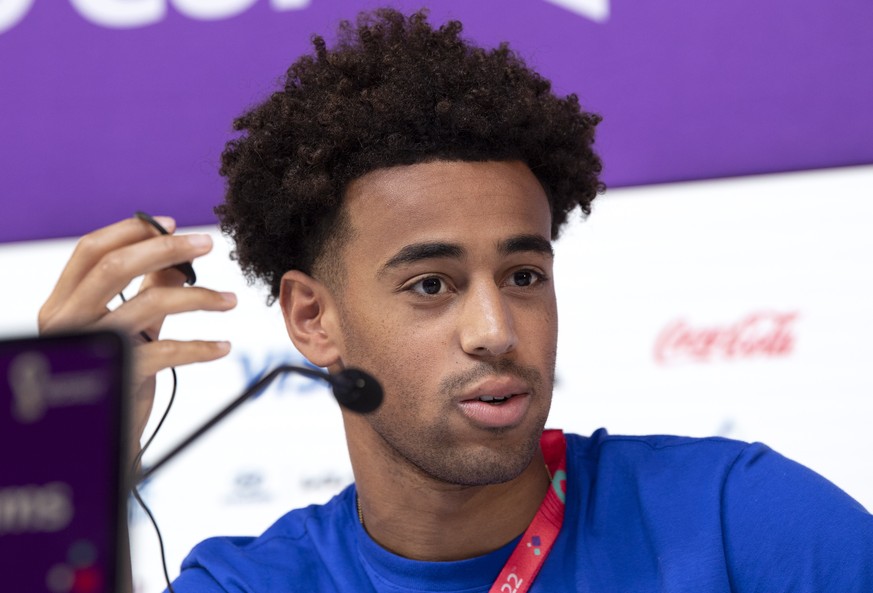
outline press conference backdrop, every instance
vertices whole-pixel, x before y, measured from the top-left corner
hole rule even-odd
[[[685,0],[644,3],[621,0],[519,0],[500,2],[429,1],[434,22],[459,17],[467,35],[489,46],[506,39],[562,93],[576,92],[584,106],[605,116],[597,138],[610,191],[587,223],[574,222],[557,247],[561,326],[557,392],[550,424],[586,434],[603,425],[614,433],[716,434],[764,442],[820,472],[873,508],[873,438],[867,426],[873,407],[869,338],[873,333],[870,269],[873,162],[873,4],[864,0],[705,3]],[[290,61],[308,48],[311,32],[332,33],[336,20],[385,2],[306,0],[0,0],[0,243],[3,282],[0,333],[35,332],[35,315],[75,243],[70,238],[141,209],[214,231],[211,207],[222,198],[217,159],[234,117],[276,88]],[[325,388],[299,378],[284,378],[143,488],[163,528],[173,574],[192,543],[210,535],[259,532],[287,509],[326,499],[351,480],[338,413]],[[196,265],[201,284],[240,293],[240,307],[232,313],[183,316],[167,324],[168,336],[232,339],[234,351],[225,361],[180,370],[179,399],[151,458],[161,453],[267,369],[282,362],[302,362],[285,335],[279,311],[264,307],[264,292],[245,287],[218,234],[216,252]],[[138,511],[132,511],[135,579],[139,592],[161,589],[156,540]],[[157,408],[165,402],[171,386],[161,376]],[[390,4],[409,10],[420,3],[403,1]]]
[[[586,223],[575,220],[558,244],[555,277],[559,298],[560,335],[556,394],[548,425],[587,434],[602,426],[614,433],[656,433],[712,435],[763,442],[823,474],[873,509],[873,431],[873,378],[870,373],[870,337],[873,333],[873,281],[870,273],[873,166],[615,190],[601,200]],[[144,494],[160,522],[173,575],[190,547],[207,536],[223,534],[257,534],[288,510],[327,499],[352,480],[339,414],[331,395],[321,384],[290,376],[241,409],[145,485]],[[227,255],[228,245],[213,227],[200,227],[216,237],[216,251],[196,263],[199,285],[238,292],[240,303],[235,312],[183,315],[168,321],[165,335],[180,339],[196,337],[232,340],[233,352],[223,361],[179,369],[178,399],[150,458],[155,459],[237,394],[258,375],[282,362],[303,362],[286,337],[279,309],[264,306],[264,291],[246,286]],[[0,246],[0,267],[4,272],[0,326],[7,333],[33,332],[38,304],[45,298],[75,242],[67,239]],[[139,592],[161,590],[159,555],[155,536],[141,512],[134,508],[131,518],[135,575]],[[169,377],[159,376],[157,409],[163,409],[170,391]]]

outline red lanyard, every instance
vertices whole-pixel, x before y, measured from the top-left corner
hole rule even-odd
[[[528,591],[543,564],[559,534],[564,517],[566,494],[566,443],[562,430],[545,430],[541,438],[541,446],[547,467],[552,478],[552,482],[540,507],[497,579],[490,589],[490,593],[524,593]]]

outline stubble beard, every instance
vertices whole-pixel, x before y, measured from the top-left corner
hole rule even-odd
[[[521,441],[515,444],[493,448],[481,446],[465,446],[453,441],[449,431],[435,427],[424,432],[395,434],[390,428],[397,425],[386,423],[387,427],[376,419],[370,424],[387,446],[393,460],[414,468],[422,477],[448,485],[469,487],[505,483],[517,478],[530,464],[538,450],[544,420]],[[491,432],[500,433],[501,428]]]
[[[540,371],[534,368],[521,366],[504,358],[494,364],[479,363],[472,369],[442,381],[437,394],[446,405],[431,419],[405,415],[396,404],[414,406],[421,394],[410,389],[397,389],[388,397],[394,400],[396,407],[384,406],[366,417],[368,424],[385,446],[379,450],[392,463],[411,468],[425,478],[449,485],[476,486],[504,483],[515,479],[527,468],[538,451],[540,438],[548,415],[549,405],[542,405],[542,398],[550,398],[555,366],[549,369],[549,376],[544,380]],[[526,396],[533,399],[529,413],[535,416],[524,418],[524,427],[486,429],[474,428],[482,434],[480,438],[471,443],[469,430],[465,435],[456,434],[458,412],[453,394],[458,393],[462,384],[469,384],[477,378],[494,374],[510,374],[524,379],[531,387],[531,393]],[[392,384],[391,377],[383,371],[382,375],[387,384]],[[525,429],[527,434],[518,434]]]

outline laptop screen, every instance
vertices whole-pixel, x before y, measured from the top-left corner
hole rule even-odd
[[[125,452],[128,348],[122,336],[109,332],[93,333],[0,341],[0,544],[0,564],[3,576],[2,590],[9,593],[114,593],[125,589],[127,558]]]

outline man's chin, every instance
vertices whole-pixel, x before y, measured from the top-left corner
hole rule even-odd
[[[494,448],[483,446],[458,447],[453,450],[443,450],[441,456],[424,460],[418,460],[417,467],[432,478],[445,483],[461,486],[484,486],[509,482],[517,478],[528,468],[539,448],[539,433],[518,444]]]

